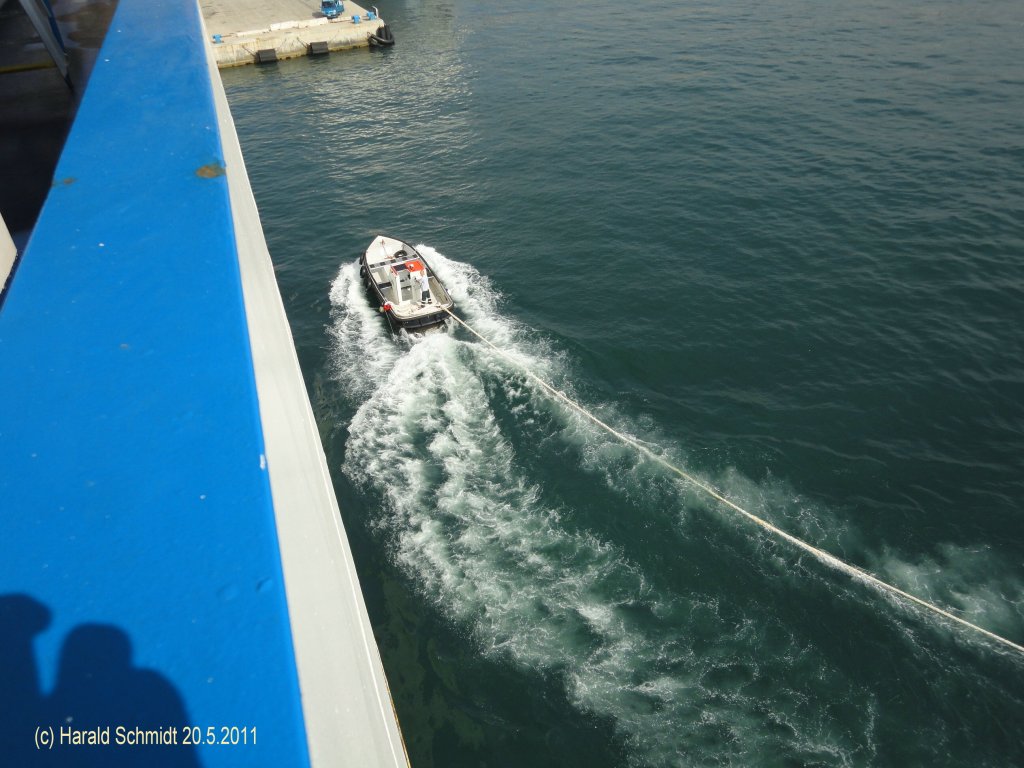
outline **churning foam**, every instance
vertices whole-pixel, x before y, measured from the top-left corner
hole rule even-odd
[[[530,478],[529,458],[509,430],[530,430],[542,419],[563,445],[575,447],[580,476],[602,476],[613,498],[663,498],[673,512],[707,506],[688,485],[665,476],[588,422],[563,411],[497,355],[448,333],[393,337],[368,301],[355,264],[344,265],[332,289],[335,376],[358,409],[350,424],[343,472],[384,502],[371,523],[385,535],[397,561],[441,612],[471,630],[483,653],[533,670],[560,675],[570,701],[578,708],[613,721],[637,765],[672,765],[702,762],[709,749],[737,764],[828,756],[837,764],[871,761],[877,703],[872,692],[838,672],[778,618],[758,616],[759,626],[698,588],[685,594],[662,585],[613,541],[565,520],[582,516]],[[568,391],[567,363],[533,332],[500,314],[501,297],[478,271],[419,245],[469,323],[536,373]],[[730,472],[718,484],[758,508],[780,501],[791,492],[777,485],[759,485]],[[848,700],[857,728],[839,731],[816,701]],[[784,652],[780,658],[758,658],[759,633],[769,633]],[[801,528],[817,525],[797,507],[795,518]],[[597,408],[620,425],[624,420],[606,406]],[[514,424],[499,416],[498,399]]]

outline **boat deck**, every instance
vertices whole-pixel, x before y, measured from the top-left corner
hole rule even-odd
[[[364,278],[370,288],[380,296],[382,305],[386,306],[396,322],[404,326],[415,326],[438,323],[446,319],[443,310],[452,308],[455,304],[446,290],[420,253],[407,243],[391,238],[378,236],[367,250],[363,260],[365,271]],[[428,277],[428,287],[429,299],[424,300],[421,280],[424,271]]]

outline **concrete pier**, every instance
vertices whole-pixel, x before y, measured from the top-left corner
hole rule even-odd
[[[380,19],[368,18],[368,9],[346,0],[341,17],[328,19],[321,14],[319,0],[200,0],[200,7],[213,48],[218,67],[223,68],[256,63],[261,56],[282,59],[307,55],[314,49],[339,50],[370,46],[369,38],[384,25]]]

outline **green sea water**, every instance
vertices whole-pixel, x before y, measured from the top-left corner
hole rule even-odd
[[[222,73],[413,766],[1024,766],[1024,657],[879,593],[759,530],[550,399],[518,366],[542,375],[614,426],[781,528],[1018,643],[1024,643],[1024,11],[1020,2],[798,2],[503,3],[406,1],[380,6],[398,45]],[[415,338],[391,336],[358,280],[355,257],[379,231],[421,245],[468,322],[516,358],[513,365],[459,329]]]

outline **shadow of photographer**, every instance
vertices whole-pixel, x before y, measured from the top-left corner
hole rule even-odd
[[[27,594],[0,594],[0,750],[5,766],[60,766],[118,768],[143,764],[155,768],[198,768],[200,763],[193,746],[181,744],[181,730],[190,724],[181,695],[167,678],[153,671],[132,665],[132,646],[129,636],[116,626],[101,624],[79,624],[66,635],[61,650],[56,684],[49,696],[42,693],[33,640],[50,626],[52,614],[48,607]],[[154,731],[178,728],[176,744],[116,744],[116,728],[120,726],[128,730]],[[75,731],[88,741],[87,732],[101,733],[109,728],[109,744],[69,743]],[[56,742],[52,749],[36,749],[36,729],[52,727]]]

